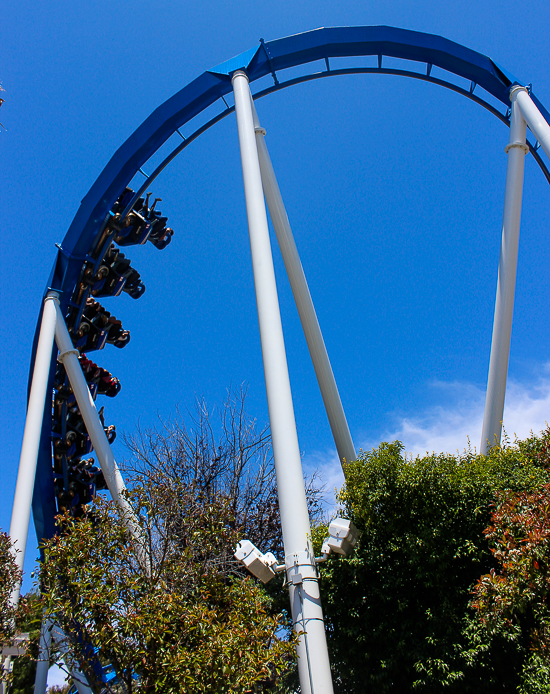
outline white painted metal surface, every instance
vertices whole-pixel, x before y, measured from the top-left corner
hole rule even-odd
[[[107,486],[121,513],[121,518],[131,534],[137,541],[136,550],[145,568],[149,566],[143,548],[143,542],[141,530],[131,506],[125,495],[126,488],[124,482],[102,424],[78,359],[80,353],[73,345],[60,309],[57,304],[57,320],[55,332],[56,341],[59,349],[59,354],[58,358],[64,365],[84,423],[101,467]]]
[[[302,694],[329,694],[333,692],[316,568],[310,540],[310,528],[283,335],[257,149],[248,79],[244,72],[238,71],[232,77],[245,195],[265,378],[277,481],[287,573],[290,583],[290,596],[293,621],[297,630],[307,632],[298,639],[298,667]]]
[[[357,457],[332,369],[306,279],[283,201],[264,138],[265,130],[260,126],[256,110],[252,101],[257,147],[264,193],[293,294],[314,368],[340,461],[353,462]]]
[[[53,291],[48,293],[43,306],[43,312],[30,392],[14,499],[9,534],[16,551],[15,558],[18,568],[23,569],[28,534],[42,425],[47,393],[47,389],[56,325],[56,304],[58,300],[58,293]],[[18,603],[21,585],[19,583],[12,592],[10,599],[12,606]]]
[[[522,87],[514,87],[511,91],[512,110],[511,115],[510,138],[506,151],[508,155],[502,235],[489,371],[480,451],[486,454],[491,446],[500,443],[509,357],[514,299],[518,252],[525,156],[528,151],[526,143],[526,124],[519,107],[517,99],[519,94],[527,91]]]
[[[550,124],[544,118],[529,94],[525,88],[517,88],[515,94],[516,102],[519,106],[524,119],[542,147],[543,151],[550,157]]]
[[[35,679],[34,690],[34,694],[45,694],[47,685],[47,680],[49,668],[49,661],[52,636],[53,620],[45,616],[42,621],[39,644],[39,649]]]
[[[54,623],[51,628],[51,635],[58,650],[63,656],[65,664],[71,675],[72,681],[80,694],[94,694],[88,683],[85,674],[75,667],[71,667],[71,663],[69,657],[69,651],[65,634],[58,624]]]

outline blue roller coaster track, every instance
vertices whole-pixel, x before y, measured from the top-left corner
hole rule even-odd
[[[144,193],[161,171],[201,134],[234,111],[224,98],[232,91],[231,76],[238,68],[247,71],[251,86],[265,76],[274,83],[252,94],[256,100],[285,88],[315,79],[355,74],[386,74],[404,76],[449,88],[484,107],[509,126],[510,88],[520,82],[489,58],[441,37],[385,26],[323,28],[260,44],[204,73],[157,108],[114,154],[83,200],[59,249],[47,287],[61,292],[61,307],[93,397],[99,394],[114,397],[121,387],[117,379],[85,356],[109,343],[122,349],[129,342],[130,334],[96,299],[119,295],[123,290],[137,300],[146,287],[121,248],[151,241],[159,250],[168,246],[173,233],[162,214]],[[92,448],[62,364],[58,363],[53,349],[48,387],[53,399],[46,402],[33,501],[33,514],[38,538],[49,538],[55,534],[55,517],[62,508],[70,508],[77,515],[98,489],[106,488],[101,472],[92,459],[86,459]],[[128,187],[135,175],[175,132],[183,139],[135,192]],[[219,112],[185,138],[179,129],[211,106],[219,105]],[[330,60],[375,55],[374,67],[337,67]],[[538,152],[538,143],[527,143],[530,151],[550,183],[550,172]],[[288,69],[310,64],[313,71],[298,77],[285,76]],[[386,57],[403,60],[403,69],[383,65]],[[547,121],[550,115],[529,87],[531,97]],[[467,80],[464,87],[443,78],[448,74]],[[33,348],[32,372],[40,322],[40,315]],[[105,427],[109,440],[114,440],[114,427]],[[433,68],[442,68],[443,73],[432,74]]]

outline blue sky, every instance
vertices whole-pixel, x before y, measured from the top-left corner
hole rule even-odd
[[[258,103],[258,110],[327,345],[356,447],[368,448],[385,439],[402,438],[411,452],[464,448],[468,438],[478,447],[489,352],[501,227],[508,131],[498,120],[473,103],[440,87],[395,77],[363,76],[320,81],[286,90]],[[547,2],[403,2],[231,3],[59,2],[42,5],[23,0],[5,7],[1,27],[0,81],[5,90],[0,129],[2,226],[2,433],[0,527],[8,530],[24,421],[31,343],[42,294],[55,256],[55,243],[62,240],[80,202],[115,150],[158,105],[207,69],[257,44],[260,36],[268,40],[322,26],[387,24],[441,35],[487,55],[533,87],[541,102],[550,107],[550,75],[547,33],[550,11]],[[127,433],[192,406],[197,395],[213,406],[224,400],[228,387],[249,383],[248,411],[263,424],[267,414],[235,121],[230,117],[191,145],[151,187],[175,231],[173,243],[161,253],[150,245],[127,251],[148,289],[138,302],[125,295],[103,302],[132,333],[132,341],[122,352],[111,347],[89,356],[121,379],[122,393],[105,403],[106,421]],[[550,403],[548,303],[550,299],[549,187],[532,158],[527,157],[518,276],[505,425],[510,434],[543,429]],[[340,481],[331,436],[280,257],[274,252],[300,443],[306,469],[322,468],[329,490]],[[125,450],[117,441],[115,453],[124,458]]]

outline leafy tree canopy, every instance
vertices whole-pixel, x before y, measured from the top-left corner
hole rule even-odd
[[[16,610],[11,602],[11,593],[22,578],[22,574],[17,566],[12,543],[8,535],[0,530],[0,647],[12,645],[12,640],[16,632],[15,624]],[[0,661],[0,687],[3,687],[2,683],[7,683],[12,680],[11,673],[4,669],[3,657]]]
[[[500,492],[491,525],[484,531],[497,564],[489,573],[481,577],[474,589],[474,606],[481,623],[477,639],[481,653],[491,648],[494,639],[504,635],[525,655],[523,662],[521,692],[550,692],[550,607],[548,603],[550,588],[550,483],[533,491],[515,492]]]
[[[490,551],[490,535],[482,533],[489,524],[497,492],[504,490],[529,492],[550,481],[548,445],[549,433],[492,450],[486,457],[469,451],[462,455],[428,455],[414,459],[407,458],[400,443],[385,443],[346,466],[346,483],[339,496],[346,514],[363,533],[355,553],[347,559],[329,559],[321,573],[321,586],[337,692],[439,692],[443,689],[459,692],[515,692],[520,684],[525,651],[502,630],[494,634],[489,648],[480,634],[480,619],[470,605],[475,580],[498,568],[498,556]]]
[[[10,694],[31,694],[34,690],[34,686],[36,671],[36,663],[38,656],[40,633],[43,610],[42,597],[36,592],[29,592],[20,598],[16,619],[16,632],[29,633],[29,639],[27,649],[25,654],[15,658],[13,665],[13,677],[9,690]]]
[[[234,496],[217,489],[216,467],[222,449],[201,449],[196,456],[183,456],[172,445],[164,447],[155,434],[147,440],[154,446],[144,449],[153,456],[154,466],[140,460],[129,499],[138,516],[148,561],[144,563],[120,520],[115,504],[98,498],[84,518],[59,517],[59,535],[44,545],[45,559],[40,573],[46,612],[54,617],[64,631],[73,661],[78,660],[94,690],[100,691],[101,686],[94,668],[94,657],[80,657],[98,647],[101,661],[113,665],[128,692],[183,692],[195,693],[263,691],[277,682],[279,672],[287,670],[295,655],[292,642],[278,637],[281,617],[271,611],[271,602],[264,590],[253,581],[241,576],[232,555],[243,520],[235,517]],[[256,483],[243,472],[241,491]],[[256,510],[253,497],[242,508]],[[257,482],[269,497],[269,484]],[[226,460],[223,471],[231,464]]]

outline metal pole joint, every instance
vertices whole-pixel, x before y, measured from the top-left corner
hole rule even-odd
[[[521,142],[512,142],[514,143],[509,143],[505,148],[505,152],[507,155],[509,151],[513,148],[519,148],[523,150],[524,154],[528,154],[529,152],[529,148],[525,143]]]
[[[68,349],[63,351],[59,353],[57,358],[58,362],[63,363],[65,358],[70,355],[74,354],[78,357],[80,357],[80,352],[78,349],[74,348],[75,349]]]
[[[235,78],[241,76],[245,77],[248,83],[249,83],[249,78],[245,70],[241,69],[239,69],[232,74],[231,79],[232,84],[234,87],[234,82]]]
[[[513,102],[517,97],[518,93],[523,91],[529,94],[529,90],[525,87],[521,85],[516,85],[511,86],[509,93],[509,97],[511,102],[513,103]]]
[[[300,582],[309,579],[318,580],[319,574],[314,556],[307,551],[303,551],[285,556],[285,562],[286,574],[288,583],[296,583],[295,577],[299,575],[301,577]]]

